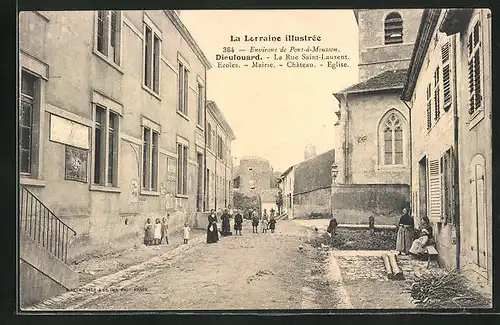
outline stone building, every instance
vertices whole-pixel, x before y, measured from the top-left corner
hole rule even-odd
[[[205,156],[205,118],[215,123],[218,136],[225,136],[223,159],[230,155],[229,143],[234,136],[215,104],[205,107],[206,73],[211,65],[176,13],[170,10],[158,11],[135,11],[21,12],[19,18],[19,66],[20,112],[19,118],[20,226],[32,238],[63,260],[69,261],[97,249],[110,247],[120,242],[141,243],[146,218],[154,219],[169,216],[170,231],[174,232],[186,222],[195,223],[197,212],[203,210],[205,198],[205,158],[210,169],[214,160],[211,148]],[[51,235],[57,244],[57,253],[46,243]],[[29,210],[28,202],[35,202],[39,210]],[[218,168],[216,173],[228,173],[227,168]],[[31,228],[32,221],[37,222],[38,230]]]
[[[235,138],[234,133],[217,105],[214,101],[207,101],[207,154],[206,171],[207,189],[205,201],[207,205],[205,211],[212,209],[219,211],[231,205],[232,197],[232,170],[231,143]]]
[[[492,278],[492,171],[492,69],[491,12],[486,9],[430,9],[424,11],[411,61],[411,66],[402,95],[403,100],[408,101],[411,108],[412,150],[412,200],[413,214],[417,223],[426,215],[431,221],[441,262],[449,268],[458,268],[468,275],[476,283],[489,283],[484,287],[491,290]]]
[[[269,161],[261,157],[249,156],[245,156],[240,159],[239,166],[235,167],[235,173],[233,183],[233,187],[235,191],[246,196],[259,196],[262,190],[270,189],[273,181],[274,175]]]
[[[331,214],[331,197],[332,183],[331,170],[332,166],[335,162],[335,150],[333,149],[319,155],[314,156],[288,168],[280,177],[280,182],[283,199],[283,212],[287,214],[289,218],[306,218],[315,213],[319,213],[325,215]]]
[[[332,193],[332,209],[339,222],[348,223],[366,222],[370,214],[379,219],[375,222],[393,224],[396,217],[401,214],[401,210],[410,200],[409,186],[410,180],[410,159],[409,150],[410,146],[409,109],[398,96],[403,86],[422,11],[417,9],[361,9],[354,12],[359,29],[359,66],[360,82],[334,94],[339,103],[336,126],[336,178]]]

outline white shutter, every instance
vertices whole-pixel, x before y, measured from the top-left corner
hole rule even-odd
[[[430,160],[429,163],[429,220],[432,222],[441,222],[441,182],[440,163],[439,159],[435,160]]]

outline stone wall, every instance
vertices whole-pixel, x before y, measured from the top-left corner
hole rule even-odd
[[[301,219],[306,218],[312,213],[331,214],[331,188],[327,188],[325,189],[321,189],[301,194],[296,194],[293,198],[293,217],[297,219]]]
[[[375,216],[375,224],[396,224],[401,215],[403,207],[409,203],[410,197],[410,189],[408,185],[400,184],[387,184],[383,185],[373,184],[338,184],[332,187],[331,203],[334,216],[339,223],[356,224],[368,223],[368,216]]]

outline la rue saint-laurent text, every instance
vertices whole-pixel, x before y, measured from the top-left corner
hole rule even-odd
[[[281,36],[266,35],[268,36],[248,36],[250,35],[238,36],[230,35],[230,41],[233,42],[283,42],[281,41],[288,42],[298,42],[302,41],[309,42],[309,41],[316,42],[321,42],[321,36],[315,35],[296,35],[290,34],[283,37]]]

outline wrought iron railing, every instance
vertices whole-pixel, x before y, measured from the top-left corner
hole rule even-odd
[[[38,243],[60,260],[66,263],[68,254],[68,247],[70,236],[75,236],[76,232],[62,221],[49,209],[32,193],[25,187],[21,185],[20,198],[20,208],[19,212],[20,220],[20,229]]]

